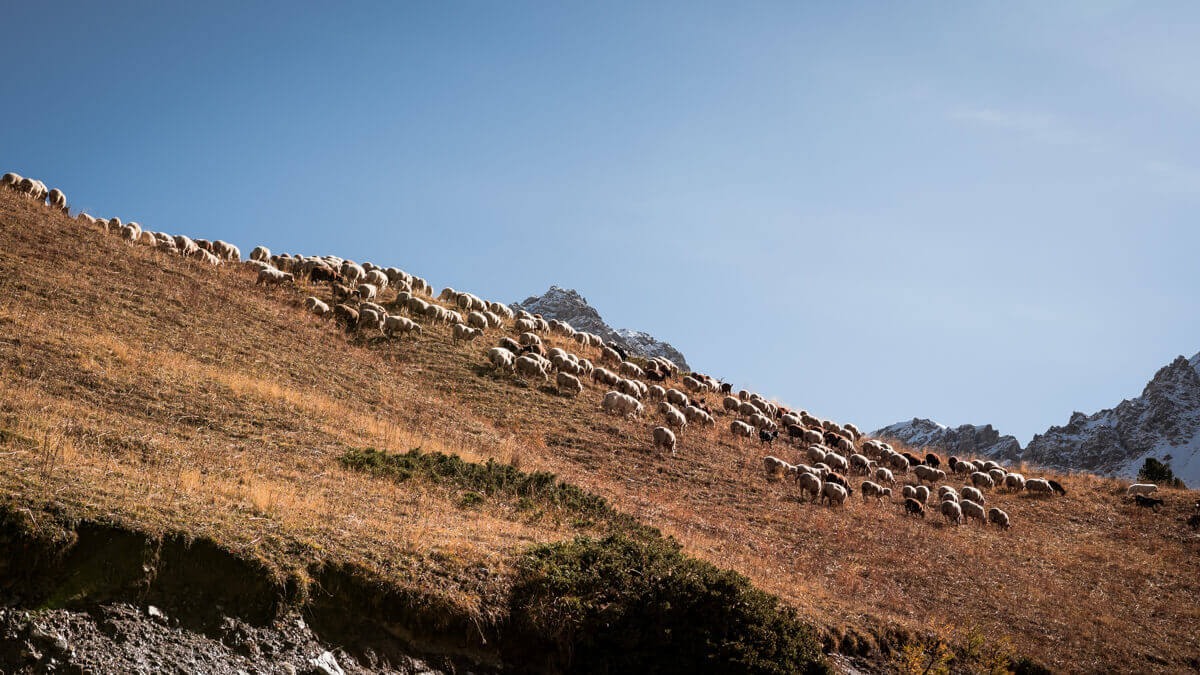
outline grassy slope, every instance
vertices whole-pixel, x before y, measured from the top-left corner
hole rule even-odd
[[[564,518],[530,518],[509,501],[495,500],[465,510],[447,487],[422,481],[397,483],[345,469],[335,459],[353,447],[439,450],[473,460],[493,458],[531,470],[547,470],[606,497],[620,509],[675,536],[693,555],[739,571],[834,632],[848,632],[847,643],[947,624],[1007,637],[1022,651],[1053,665],[1087,669],[1120,668],[1152,658],[1167,669],[1194,665],[1200,646],[1192,628],[1200,623],[1200,544],[1181,527],[1185,496],[1171,493],[1167,510],[1156,516],[1134,513],[1119,497],[1119,483],[1087,476],[1061,477],[1071,495],[1064,500],[988,494],[1015,522],[1011,532],[952,527],[900,517],[898,506],[854,504],[842,511],[801,503],[790,486],[763,481],[757,445],[734,443],[721,416],[716,430],[685,430],[676,458],[649,453],[649,420],[619,421],[597,411],[604,390],[591,387],[578,400],[560,397],[542,383],[523,383],[486,367],[483,344],[454,346],[445,328],[427,326],[426,335],[402,341],[349,337],[300,311],[301,291],[255,289],[247,272],[210,268],[127,244],[0,194],[0,427],[11,433],[0,450],[0,488],[34,506],[53,503],[105,514],[149,528],[183,528],[272,561],[319,558],[361,563],[396,583],[431,590],[464,607],[490,612],[519,549],[589,530]],[[781,443],[771,452],[793,461],[797,453]],[[790,402],[819,411],[820,401]]]

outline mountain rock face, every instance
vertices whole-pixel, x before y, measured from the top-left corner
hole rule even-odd
[[[990,425],[962,425],[956,428],[951,428],[928,419],[915,418],[910,421],[897,423],[870,433],[869,436],[885,440],[892,439],[900,441],[911,447],[920,448],[928,447],[950,455],[971,456],[991,456],[1014,451],[1020,452],[1020,443],[1012,435],[1002,435]]]
[[[1134,479],[1148,456],[1169,464],[1174,474],[1190,486],[1200,485],[1200,352],[1190,359],[1180,356],[1157,372],[1139,397],[1123,401],[1115,407],[1090,415],[1075,411],[1066,425],[1052,427],[1044,433],[1036,435],[1024,449],[1012,436],[1001,436],[989,425],[983,427],[966,425],[953,429],[926,419],[898,423],[871,433],[872,437],[897,439],[911,446],[940,448],[948,453],[974,454],[1011,462],[1022,461],[1063,470],[1080,470]]]
[[[532,296],[520,302],[512,303],[514,310],[523,309],[535,314],[540,314],[547,319],[556,319],[567,322],[576,329],[597,334],[607,342],[616,342],[631,353],[646,357],[660,356],[669,359],[685,370],[691,370],[683,355],[669,344],[661,341],[646,333],[627,329],[614,329],[605,323],[597,311],[575,290],[551,286],[547,292],[540,296]]]
[[[1115,407],[1090,415],[1075,411],[1066,425],[1052,427],[1043,434],[1036,435],[1023,451],[999,454],[1002,459],[1019,459],[1063,469],[1079,469],[1134,478],[1148,456],[1169,464],[1176,476],[1192,486],[1200,484],[1200,371],[1200,353],[1190,359],[1180,356],[1157,372],[1139,397],[1123,401]]]

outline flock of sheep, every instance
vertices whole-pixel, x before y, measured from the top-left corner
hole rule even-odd
[[[143,230],[137,222],[122,223],[119,218],[98,219],[82,212],[77,219],[138,244],[212,264],[237,263],[252,268],[258,285],[293,284],[298,278],[328,285],[329,301],[314,296],[304,299],[305,311],[336,321],[349,331],[375,331],[389,336],[425,333],[423,325],[443,325],[454,342],[472,342],[489,331],[503,334],[485,356],[495,369],[521,377],[553,379],[557,390],[567,396],[580,396],[590,385],[607,390],[599,400],[602,412],[636,420],[649,412],[663,421],[648,430],[654,448],[675,453],[680,435],[690,427],[715,429],[717,416],[732,417],[727,427],[735,442],[751,438],[771,447],[781,434],[806,461],[794,464],[770,455],[762,459],[768,478],[789,477],[811,501],[843,506],[854,492],[847,475],[863,475],[858,487],[864,501],[891,501],[898,486],[904,513],[923,518],[931,496],[944,519],[957,525],[973,519],[1007,528],[1012,524],[1009,515],[999,508],[985,509],[987,490],[1023,491],[1043,495],[1066,494],[1059,482],[1040,478],[1027,479],[991,460],[964,460],[899,452],[880,440],[866,439],[855,425],[820,419],[803,410],[794,411],[743,389],[734,396],[731,385],[700,373],[683,373],[671,360],[657,356],[636,364],[620,346],[568,325],[447,287],[434,297],[429,282],[402,270],[328,256],[275,255],[260,245],[243,262],[239,248],[231,244]],[[0,185],[66,212],[68,207],[63,191],[47,189],[41,182],[10,173],[0,178]],[[968,483],[957,489],[946,483],[950,475],[961,475]],[[580,352],[545,345],[551,335]],[[1129,494],[1148,495],[1155,486],[1134,485]],[[912,480],[901,487],[897,476]],[[721,402],[710,406],[709,395]]]

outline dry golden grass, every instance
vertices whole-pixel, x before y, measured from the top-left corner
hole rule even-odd
[[[0,487],[35,510],[53,504],[120,519],[151,529],[179,528],[207,536],[283,566],[321,558],[361,563],[399,584],[416,584],[483,612],[485,597],[504,592],[503,578],[514,553],[527,544],[569,537],[573,529],[554,520],[528,520],[502,501],[464,510],[438,485],[395,483],[341,469],[335,459],[350,447],[438,450],[477,461],[492,457],[527,470],[551,470],[674,536],[695,556],[738,570],[833,632],[872,640],[947,624],[1006,638],[1022,653],[1067,670],[1176,670],[1200,667],[1196,627],[1200,622],[1200,541],[1181,525],[1193,496],[1167,490],[1168,507],[1158,514],[1138,513],[1122,499],[1120,482],[1086,475],[1061,476],[1069,497],[1044,500],[992,491],[987,498],[1013,516],[1012,531],[942,525],[932,512],[924,521],[903,517],[897,504],[853,504],[836,510],[800,501],[792,485],[763,479],[758,443],[734,442],[720,413],[717,429],[685,429],[675,458],[650,452],[651,414],[638,421],[615,419],[598,412],[604,389],[591,386],[577,400],[557,395],[549,385],[492,372],[484,354],[499,336],[494,330],[475,344],[452,345],[446,327],[426,325],[426,335],[400,340],[351,336],[301,311],[301,297],[317,289],[257,289],[246,271],[203,266],[130,245],[4,194],[0,196],[0,426],[8,435],[0,450]],[[800,455],[781,439],[769,453],[796,462]],[[471,571],[481,566],[497,572],[482,578]],[[575,342],[548,341],[580,353]]]

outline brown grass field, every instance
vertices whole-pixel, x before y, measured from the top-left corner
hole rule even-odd
[[[305,314],[300,302],[308,293],[328,297],[326,288],[258,288],[242,266],[211,267],[137,247],[8,193],[0,196],[0,490],[36,518],[52,511],[100,515],[149,531],[184,530],[287,569],[320,559],[361,564],[400,587],[418,586],[470,611],[485,613],[503,596],[514,553],[532,543],[569,539],[581,527],[556,518],[530,519],[502,501],[467,510],[437,484],[391,482],[341,468],[336,459],[349,448],[424,449],[553,472],[675,538],[694,556],[736,570],[794,607],[844,653],[861,654],[942,633],[958,646],[978,641],[988,649],[1031,657],[1057,671],[1184,671],[1200,669],[1200,539],[1183,524],[1197,493],[1164,489],[1167,506],[1158,513],[1139,512],[1123,497],[1124,482],[1082,474],[1057,477],[1069,492],[1064,499],[988,492],[987,506],[999,505],[1013,517],[1013,529],[946,526],[932,513],[924,520],[905,518],[898,503],[864,504],[856,493],[847,509],[834,509],[801,501],[791,483],[766,481],[760,466],[764,453],[798,462],[800,452],[780,439],[770,451],[730,436],[727,416],[718,412],[716,429],[685,429],[674,458],[651,451],[649,429],[661,422],[650,412],[637,421],[614,419],[598,411],[604,389],[590,384],[579,399],[560,397],[550,386],[491,371],[484,353],[501,335],[493,330],[474,344],[452,345],[447,327],[426,324],[424,336],[393,340],[344,334],[334,324]],[[821,401],[787,402],[820,413]],[[877,665],[902,666],[899,656]]]

